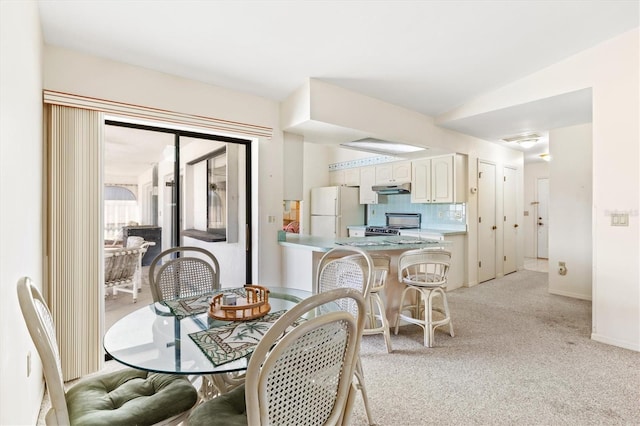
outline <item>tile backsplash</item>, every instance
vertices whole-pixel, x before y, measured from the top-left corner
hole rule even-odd
[[[411,194],[400,194],[396,195],[379,195],[379,204],[367,205],[367,224],[375,226],[384,226],[386,223],[385,213],[421,213],[421,228],[427,228],[435,227],[456,228],[454,229],[462,228],[466,229],[466,203],[454,204],[433,204],[411,203]]]

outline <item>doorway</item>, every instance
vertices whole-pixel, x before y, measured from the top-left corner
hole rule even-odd
[[[251,252],[248,244],[251,226],[251,146],[249,140],[189,131],[137,124],[110,119],[105,121],[105,144],[104,181],[116,185],[128,185],[136,190],[136,212],[128,217],[126,223],[113,224],[110,216],[105,214],[105,225],[120,230],[120,245],[126,245],[129,236],[142,235],[147,242],[150,229],[158,232],[153,238],[154,246],[149,248],[141,265],[141,278],[142,290],[135,305],[124,292],[115,296],[108,294],[105,300],[105,329],[125,314],[151,301],[148,274],[148,268],[153,258],[162,251],[177,246],[197,246],[208,250],[219,260],[222,286],[240,286],[251,281]],[[218,213],[214,226],[210,226],[212,204]],[[212,184],[210,175],[215,171],[216,182]],[[217,204],[209,199],[216,196]],[[149,256],[152,247],[154,254]]]
[[[496,169],[496,165],[491,163],[480,161],[478,164],[478,282],[483,282],[496,278]]]

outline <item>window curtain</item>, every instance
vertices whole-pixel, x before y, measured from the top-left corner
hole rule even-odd
[[[103,193],[102,174],[103,130],[104,116],[102,112],[55,105],[47,105],[47,133],[48,177],[47,200],[48,206],[47,247],[48,302],[55,322],[64,381],[71,380],[99,370],[103,367],[104,357],[101,341],[103,333],[104,288],[103,245],[103,216],[102,205]]]

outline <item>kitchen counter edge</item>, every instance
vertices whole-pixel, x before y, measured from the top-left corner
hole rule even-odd
[[[418,230],[412,229],[411,232],[419,232],[432,234],[437,235],[447,236],[466,235],[467,231],[464,229],[457,229],[435,228],[421,228]],[[367,226],[365,225],[351,225],[346,227],[351,230],[365,230]]]
[[[354,241],[364,241],[374,239],[378,240],[399,239],[403,237],[362,237],[340,238],[329,238],[312,236],[295,234],[286,234],[286,241],[279,241],[279,245],[286,247],[315,251],[326,252],[337,247],[343,247],[343,245],[336,243]],[[361,247],[369,251],[404,250],[427,247],[427,245],[418,243],[420,244],[384,245]],[[445,245],[449,245],[445,242],[434,240],[432,246]]]

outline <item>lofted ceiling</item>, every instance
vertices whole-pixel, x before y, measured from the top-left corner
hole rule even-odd
[[[589,0],[521,1],[333,1],[168,0],[152,2],[145,0],[38,0],[45,43],[282,101],[311,77],[431,116],[437,117],[479,96],[533,73],[615,36],[639,26],[640,4],[638,0],[595,1]],[[578,93],[452,122],[438,122],[442,126],[495,142],[524,130],[534,130],[545,134],[552,128],[590,119],[591,94]]]

